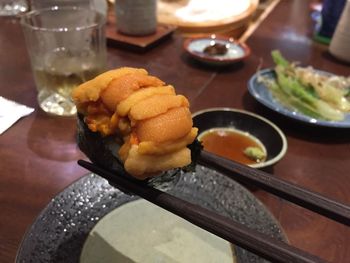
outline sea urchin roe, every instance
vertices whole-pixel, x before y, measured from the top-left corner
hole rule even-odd
[[[189,149],[185,147],[175,152],[171,152],[166,154],[160,155],[143,155],[138,152],[136,145],[132,145],[129,151],[128,156],[124,164],[125,168],[128,172],[141,179],[144,179],[149,176],[149,174],[155,173],[160,171],[164,171],[172,169],[175,167],[181,167],[190,164],[191,160],[191,153]]]
[[[130,68],[122,68],[104,73],[88,83],[83,84],[73,91],[73,97],[80,114],[84,115],[84,120],[90,130],[105,136],[111,136],[119,139],[118,143],[120,147],[118,151],[119,161],[123,161],[125,170],[132,175],[140,179],[153,176],[159,172],[188,165],[191,161],[190,151],[186,146],[192,143],[197,135],[197,129],[193,127],[192,117],[189,108],[189,102],[183,95],[176,95],[174,88],[156,77],[148,75],[147,71]],[[96,84],[96,90],[92,89]]]
[[[143,100],[131,107],[129,115],[131,119],[136,120],[141,120],[151,118],[167,112],[170,109],[184,106],[187,107],[189,106],[189,102],[184,96],[180,95],[169,95],[165,94],[159,95],[157,94]]]
[[[258,162],[255,160],[250,158],[243,153],[249,147],[256,147],[260,149],[264,152],[266,152],[265,148],[260,141],[251,135],[231,128],[217,128],[206,131],[199,135],[199,139],[202,143],[204,149],[210,152],[214,153],[218,155],[238,162],[243,164],[252,165]],[[259,160],[259,162],[265,160]]]
[[[141,74],[136,72],[134,73],[128,74],[112,80],[108,85],[101,93],[101,98],[103,102],[107,107],[110,111],[115,111],[118,104],[123,100],[127,98],[135,91],[141,88],[151,86],[163,86],[165,83],[157,78],[152,76]]]
[[[127,98],[119,103],[117,107],[117,111],[118,115],[122,116],[126,116],[134,105],[146,99],[155,95],[160,95],[164,94],[171,95],[175,95],[175,90],[173,86],[169,85],[165,86],[155,87],[150,87],[138,90],[133,93]]]
[[[83,105],[86,102],[90,102],[97,101],[100,97],[101,92],[105,89],[112,80],[123,76],[131,73],[135,73],[147,75],[147,71],[143,69],[132,68],[128,67],[124,67],[122,68],[116,69],[105,72],[99,75],[93,79],[83,83],[77,87],[72,91],[72,97],[75,103],[78,107]]]
[[[145,141],[163,142],[165,141],[174,140],[183,137],[190,132],[193,124],[191,114],[187,107],[180,107],[171,109],[165,113],[157,116],[150,119],[139,121],[136,127],[136,132],[140,142]]]
[[[139,144],[138,151],[140,154],[144,154],[161,155],[166,153],[173,152],[185,147],[193,142],[196,137],[198,132],[198,128],[192,128],[190,132],[186,135],[185,136],[175,140],[166,141],[161,143],[159,143],[152,141],[148,141],[140,142]]]

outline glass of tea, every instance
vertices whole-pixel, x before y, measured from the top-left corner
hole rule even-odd
[[[23,12],[27,11],[28,7],[27,1],[25,0],[0,0],[0,16],[12,16],[17,15]]]
[[[76,108],[70,96],[73,88],[78,85],[93,78],[104,71],[106,67],[106,60],[105,19],[103,15],[98,12],[87,8],[69,7],[55,7],[44,9],[34,10],[25,14],[21,18],[21,22],[31,63],[35,81],[38,92],[38,102],[41,109],[50,114],[64,116],[76,115]]]

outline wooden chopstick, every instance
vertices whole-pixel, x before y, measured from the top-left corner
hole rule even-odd
[[[124,191],[130,192],[139,196],[175,214],[200,227],[228,241],[254,253],[258,255],[274,262],[325,262],[319,258],[304,251],[272,238],[266,235],[250,229],[245,226],[233,221],[230,219],[217,214],[213,212],[148,186],[146,184],[121,176],[116,175],[93,164],[79,159],[78,164],[94,173],[95,173],[108,180],[113,185]]]
[[[255,169],[249,167],[218,156],[209,152],[202,150],[198,159],[198,163],[212,168],[234,180],[244,184],[250,184],[298,205],[320,214],[350,227],[350,208],[349,206],[336,201],[288,182],[275,176],[259,170]]]

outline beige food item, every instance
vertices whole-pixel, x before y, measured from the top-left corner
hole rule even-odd
[[[140,263],[180,263],[236,263],[237,261],[234,247],[229,242],[194,225],[184,219],[173,214],[143,199],[140,199],[135,201],[129,202],[113,210],[98,221],[87,237],[81,252],[80,263],[94,263],[99,262],[104,263],[108,262],[125,263],[137,262]]]
[[[174,87],[167,85],[161,80],[156,77],[148,75],[147,71],[143,69],[129,68],[125,67],[103,73],[94,79],[82,84],[73,90],[72,97],[76,104],[79,112],[84,115],[84,121],[90,130],[99,133],[103,136],[115,136],[124,140],[120,148],[118,154],[124,165],[125,170],[130,174],[140,179],[144,179],[160,172],[185,166],[191,163],[191,152],[186,146],[192,143],[197,135],[198,129],[194,128],[187,98],[181,95],[176,95]]]

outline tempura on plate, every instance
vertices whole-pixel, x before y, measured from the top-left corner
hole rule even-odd
[[[194,128],[187,98],[181,95],[177,95],[173,86],[167,85],[157,77],[149,75],[147,71],[143,69],[125,67],[106,72],[89,81],[82,84],[73,90],[72,97],[77,107],[78,112],[89,131],[98,134],[103,138],[113,138],[119,145],[117,155],[122,162],[126,171],[131,175],[139,179],[143,179],[154,176],[160,172],[189,165],[191,161],[191,152],[186,146],[192,143],[196,138],[198,129]]]

